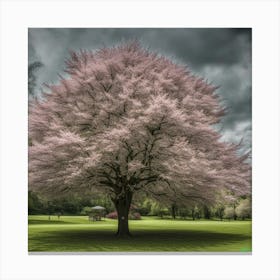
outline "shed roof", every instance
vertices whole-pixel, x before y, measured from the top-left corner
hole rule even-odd
[[[95,206],[90,209],[94,210],[105,210],[105,208],[101,206]]]

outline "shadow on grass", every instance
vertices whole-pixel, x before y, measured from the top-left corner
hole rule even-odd
[[[58,220],[60,219],[54,220],[46,220],[34,219],[30,219],[28,222],[29,225],[47,225],[68,224],[89,224],[87,225],[93,224],[97,224],[95,223],[101,224],[106,222],[105,220],[95,221],[89,220],[81,221],[80,223],[76,221],[72,221]]]
[[[97,252],[108,251],[123,252],[128,251],[140,252],[183,251],[187,248],[185,251],[208,251],[204,248],[224,246],[245,241],[251,238],[244,234],[223,233],[207,231],[191,230],[147,230],[143,231],[139,230],[132,231],[132,237],[122,238],[114,236],[114,232],[111,230],[106,231],[90,230],[86,230],[75,230],[59,231],[55,232],[51,231],[44,231],[43,235],[31,236],[32,243],[39,249],[31,249],[30,251],[88,251]]]
[[[28,224],[36,224],[40,225],[45,224],[49,225],[56,224],[77,224],[77,222],[73,222],[60,220],[40,220],[33,219],[28,221]]]

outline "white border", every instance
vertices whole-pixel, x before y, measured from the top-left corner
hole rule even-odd
[[[106,1],[21,1],[1,1],[1,10],[1,134],[1,241],[0,279],[123,279],[243,279],[280,279],[279,264],[279,221],[279,102],[279,1],[211,1]],[[186,255],[166,256],[142,255],[132,256],[120,255],[48,256],[28,255],[27,250],[27,100],[27,27],[253,27],[253,33],[253,219],[253,254],[240,256],[230,255]]]

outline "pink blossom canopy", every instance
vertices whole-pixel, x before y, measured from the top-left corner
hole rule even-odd
[[[44,93],[42,99],[31,101],[29,115],[29,136],[32,143],[29,148],[29,182],[30,188],[53,193],[71,189],[79,191],[94,189],[108,193],[115,197],[121,196],[128,191],[133,192],[144,191],[153,195],[161,195],[181,199],[199,198],[211,201],[220,191],[228,191],[235,194],[245,194],[250,192],[251,180],[251,166],[245,162],[248,155],[238,156],[236,145],[221,142],[221,134],[214,130],[212,125],[218,123],[224,114],[218,95],[215,93],[216,87],[195,76],[187,69],[166,58],[141,48],[138,43],[131,43],[112,48],[103,48],[96,52],[84,51],[71,53],[71,57],[66,63],[67,78],[60,78],[58,85],[49,85],[49,93]]]

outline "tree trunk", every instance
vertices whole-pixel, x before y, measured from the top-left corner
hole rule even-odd
[[[127,192],[123,197],[113,200],[118,216],[118,229],[116,235],[116,236],[123,237],[130,236],[128,221],[128,216],[132,199],[132,194],[131,192]]]
[[[237,217],[235,209],[236,209],[236,205],[234,203],[234,218],[233,216],[234,220],[237,220]]]
[[[209,209],[205,204],[203,209],[204,211],[204,218],[206,219],[210,219],[211,217],[210,209]]]
[[[176,219],[176,207],[177,209],[176,204],[172,204],[171,206],[172,218],[175,219]]]
[[[191,211],[192,219],[195,220],[195,214],[193,208]]]

